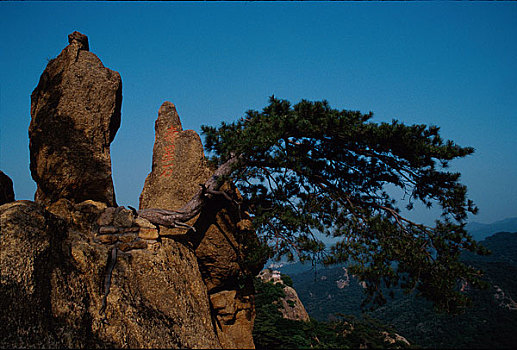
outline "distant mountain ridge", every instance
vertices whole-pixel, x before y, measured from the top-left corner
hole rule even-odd
[[[517,217],[512,217],[501,220],[488,224],[473,222],[467,224],[466,229],[473,237],[477,241],[481,241],[490,236],[498,232],[517,232]]]
[[[476,222],[471,222],[466,225],[466,229],[473,237],[478,242],[483,240],[493,235],[498,232],[517,232],[517,217],[511,217],[488,224]],[[302,263],[298,261],[288,262],[284,260],[278,262],[271,260],[265,264],[264,268],[268,268],[281,271],[283,273],[289,275],[293,275],[316,270],[320,270],[326,268],[321,264],[317,264],[313,266],[309,263]]]

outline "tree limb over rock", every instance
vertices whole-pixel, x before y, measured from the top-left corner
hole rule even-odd
[[[235,166],[239,163],[240,157],[233,155],[223,164],[217,168],[212,176],[203,184],[197,194],[179,210],[170,210],[154,208],[148,209],[143,209],[138,211],[138,216],[146,219],[154,224],[169,227],[182,227],[193,228],[185,223],[193,218],[200,213],[208,198],[216,194],[220,193],[219,189],[225,181],[221,180],[230,175]]]

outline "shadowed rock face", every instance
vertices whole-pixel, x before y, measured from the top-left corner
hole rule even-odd
[[[5,203],[11,202],[15,200],[15,198],[12,180],[2,171],[0,171],[0,205],[4,204]]]
[[[18,201],[0,205],[0,348],[217,348],[221,347],[211,315],[210,300],[193,249],[186,244],[170,239],[161,239],[155,226],[122,207],[115,207],[109,148],[120,123],[121,84],[119,74],[103,67],[99,59],[88,51],[88,37],[76,32],[69,35],[69,45],[47,66],[32,97],[30,134],[31,172],[38,185],[35,201]],[[111,285],[107,294],[107,280]]]
[[[41,204],[29,201],[17,201],[0,206],[0,324],[0,348],[48,348],[219,348],[220,344],[214,332],[207,292],[199,271],[196,258],[182,245],[171,240],[135,246],[126,252],[120,252],[113,270],[105,315],[100,314],[104,292],[103,285],[108,258],[112,245],[100,241],[99,223],[117,225],[117,238],[121,241],[131,237],[138,221],[124,222],[127,218],[124,208],[107,208],[105,204],[91,200],[76,204],[62,198],[46,210]],[[124,243],[118,242],[118,246],[122,251]]]
[[[254,266],[245,262],[248,251],[259,241],[244,213],[239,213],[235,205],[222,198],[209,202],[199,215],[189,222],[196,230],[160,228],[160,236],[166,231],[172,237],[188,236],[187,240],[197,258],[200,270],[211,302],[217,334],[222,346],[228,348],[253,348],[252,331],[255,314],[253,299],[253,285],[251,277],[260,271],[262,264],[258,263]],[[172,103],[166,102],[160,107],[155,126],[155,142],[153,152],[152,170],[146,179],[140,199],[140,209],[157,208],[172,210],[179,209],[194,196],[213,172],[208,166],[204,155],[202,143],[197,133],[191,130],[183,131],[177,111]],[[240,197],[238,191],[226,183],[221,189]]]
[[[111,170],[110,146],[120,125],[122,94],[122,85],[119,73],[104,67],[98,57],[89,51],[88,38],[81,33],[75,32],[69,35],[69,45],[54,59],[49,62],[31,96],[31,121],[29,129],[30,146],[30,163],[31,175],[38,185],[35,200],[47,205],[61,198],[66,198],[76,203],[89,199],[103,202],[111,206],[116,206]]]

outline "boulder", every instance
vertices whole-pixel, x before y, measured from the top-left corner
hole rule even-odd
[[[119,73],[105,67],[97,56],[89,51],[88,37],[80,33],[75,32],[69,35],[69,45],[54,59],[50,60],[31,96],[31,121],[29,129],[30,166],[31,174],[37,185],[35,201],[48,205],[62,198],[78,203],[89,199],[105,203],[109,206],[116,206],[111,169],[110,146],[120,125],[122,94],[122,85]]]
[[[245,225],[238,225],[246,215],[221,196],[207,203],[201,213],[188,223],[196,229],[194,230],[160,228],[160,236],[165,231],[169,237],[180,237],[177,231],[181,231],[188,238],[181,238],[187,240],[198,261],[199,267],[209,295],[215,320],[215,327],[222,346],[226,348],[254,348],[252,337],[253,322],[255,315],[253,300],[253,276],[263,267],[263,262],[249,263],[246,258],[249,249],[256,247],[258,239],[254,231]],[[146,179],[140,199],[140,209],[157,208],[172,210],[178,210],[194,196],[214,171],[208,165],[204,155],[203,148],[199,135],[191,130],[183,130],[175,107],[171,102],[166,102],[160,107],[155,125],[155,142],[153,150],[152,170]],[[239,197],[237,189],[229,184],[225,184],[222,189]]]
[[[295,289],[289,286],[284,286],[285,297],[281,299],[282,306],[281,311],[283,318],[292,320],[308,322],[310,318]]]
[[[11,202],[15,200],[14,190],[13,187],[13,183],[9,176],[7,176],[4,172],[0,170],[0,205],[1,205],[5,203]]]
[[[306,322],[310,320],[309,316],[295,289],[292,287],[285,284],[282,279],[281,272],[268,269],[263,269],[258,276],[263,282],[271,282],[275,284],[280,284],[283,288],[285,295],[280,301],[279,310],[282,314],[283,318],[296,321],[302,321]]]
[[[116,244],[123,250],[122,244],[128,245],[128,252],[119,252],[111,276],[111,286],[107,295],[105,313],[101,312],[105,290],[104,284],[111,249],[117,239],[99,241],[98,225],[95,224],[107,209],[103,203],[88,201],[73,205],[64,201],[53,208],[59,217],[46,210],[42,204],[29,201],[17,201],[0,206],[0,324],[0,348],[217,348],[221,346],[214,330],[206,287],[201,276],[195,255],[181,244],[171,240],[154,243],[151,250],[133,242]],[[127,237],[124,232],[116,238]]]

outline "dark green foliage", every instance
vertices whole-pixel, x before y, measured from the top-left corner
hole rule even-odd
[[[284,284],[288,286],[293,287],[293,282],[290,276],[286,274],[281,274],[281,278]]]
[[[346,279],[344,275],[344,271],[341,266],[331,266],[327,267],[319,267],[316,271],[312,271],[290,275],[293,281],[293,285],[300,299],[309,315],[319,321],[327,321],[336,320],[335,313],[352,315],[358,318],[362,317],[363,313],[360,307],[362,299],[364,298],[364,289],[359,285],[359,281],[355,277],[350,277],[349,285],[341,289],[337,286],[336,281]]]
[[[257,314],[254,324],[253,337],[255,345],[258,349],[271,348],[339,348],[343,349],[350,348],[358,348],[365,345],[376,348],[408,347],[405,343],[399,343],[391,344],[384,341],[385,337],[381,332],[389,330],[390,335],[394,332],[374,319],[359,320],[352,317],[343,315],[343,319],[335,322],[320,322],[312,319],[308,322],[296,321],[284,319],[279,309],[279,299],[285,296],[282,285],[269,282],[265,283],[257,278],[255,282],[256,294],[255,304]]]
[[[326,101],[312,102],[304,100],[293,106],[287,101],[271,97],[269,105],[260,112],[251,110],[234,123],[223,123],[219,128],[203,126],[206,148],[213,153],[212,161],[219,165],[236,156],[239,160],[230,176],[243,195],[243,203],[263,241],[271,246],[276,257],[298,255],[301,260],[319,259],[329,263],[348,262],[351,272],[367,283],[365,304],[372,302],[382,304],[386,301],[382,287],[399,285],[407,291],[417,291],[443,309],[454,312],[461,311],[469,300],[459,291],[462,281],[467,281],[473,286],[481,286],[481,272],[458,261],[458,257],[463,250],[487,253],[465,231],[464,222],[469,212],[474,213],[478,210],[466,196],[466,187],[459,182],[460,174],[447,171],[449,161],[472,154],[474,150],[442,139],[437,126],[415,125],[408,126],[397,121],[377,124],[370,121],[372,113],[332,109]],[[434,204],[441,206],[443,218],[433,228],[415,223],[402,216],[396,202],[386,191],[386,185],[395,186],[407,196],[407,207],[410,211],[416,200],[430,207]],[[314,236],[315,230],[342,239],[328,251],[323,243]]]

